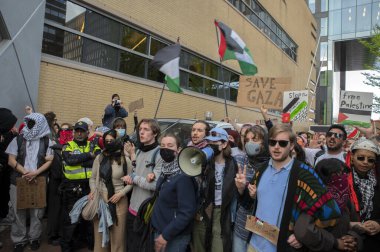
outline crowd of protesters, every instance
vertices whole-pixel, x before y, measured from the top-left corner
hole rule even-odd
[[[11,237],[15,252],[21,252],[28,244],[33,251],[40,248],[42,231],[47,233],[49,245],[60,246],[63,252],[75,251],[86,246],[93,251],[195,251],[235,252],[246,251],[264,252],[279,251],[376,251],[380,245],[380,150],[374,124],[368,129],[357,127],[360,136],[348,137],[345,126],[333,123],[326,133],[294,132],[288,123],[273,125],[264,106],[261,110],[266,126],[245,124],[240,127],[232,123],[233,129],[211,128],[207,121],[197,120],[193,125],[187,146],[181,146],[181,140],[173,133],[162,132],[155,119],[138,120],[135,112],[134,132],[127,136],[127,124],[123,118],[128,116],[119,95],[114,94],[110,105],[106,106],[102,126],[95,128],[91,119],[85,117],[73,122],[58,123],[54,111],[43,114],[26,109],[27,113],[17,131],[15,126],[17,119],[8,108],[0,108],[0,193],[0,218],[9,222],[11,226]],[[46,208],[19,209],[17,186],[19,182],[36,183],[47,182],[47,230],[43,230],[42,219]],[[178,161],[181,150],[188,146],[212,150],[212,157],[202,163],[202,171],[199,176],[191,177],[180,167]],[[94,217],[89,220],[77,214],[83,207],[99,197],[101,202]],[[143,206],[153,199],[151,215],[143,212]]]

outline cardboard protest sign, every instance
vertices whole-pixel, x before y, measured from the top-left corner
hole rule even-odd
[[[371,117],[372,109],[373,93],[362,92],[350,91],[346,91],[342,90],[340,96],[340,102],[338,119],[338,123],[346,125],[352,125],[364,127],[369,128],[371,125],[370,121]]]
[[[141,98],[139,99],[134,101],[129,104],[129,112],[132,112],[138,109],[140,109],[144,108],[144,105],[143,98]]]
[[[304,90],[300,91],[288,91],[284,92],[283,103],[283,113],[289,113],[290,115],[290,121],[308,121],[308,90]]]
[[[22,178],[16,178],[17,196],[17,209],[41,208],[46,207],[46,178],[42,176],[36,178],[33,182],[29,182]]]
[[[246,229],[252,232],[261,236],[266,239],[274,245],[277,245],[277,243],[279,235],[279,228],[273,225],[271,225],[265,222],[260,220],[256,217],[248,214],[247,218],[245,228]]]
[[[240,76],[239,87],[237,101],[237,106],[243,107],[260,108],[263,104],[267,108],[271,109],[280,110],[282,109],[283,99],[283,92],[290,89],[291,78],[278,78],[264,77],[244,76]]]

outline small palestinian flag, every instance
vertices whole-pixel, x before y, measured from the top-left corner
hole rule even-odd
[[[158,51],[154,57],[153,62],[152,60],[151,65],[166,75],[165,79],[168,87],[170,91],[178,93],[183,93],[180,87],[179,76],[179,63],[181,47],[179,44],[174,44],[163,48]]]
[[[244,41],[240,38],[238,34],[222,22],[215,21],[215,25],[219,28],[220,34],[220,38],[219,53],[220,57],[223,61],[231,59],[238,60],[243,75],[255,75],[258,71],[257,67],[254,62],[251,54]]]

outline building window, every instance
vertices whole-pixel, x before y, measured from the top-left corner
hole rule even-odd
[[[321,12],[325,12],[328,11],[328,0],[321,0]]]
[[[286,53],[290,57],[296,62],[297,60],[297,54],[298,46],[283,29],[267,11],[260,5],[259,1],[255,0],[228,0],[233,5],[255,26],[262,32],[267,35],[267,37]]]
[[[342,24],[344,24],[342,27],[342,34],[354,34],[350,37],[354,37],[356,21],[356,6],[352,7],[350,7],[348,8],[342,9]]]
[[[157,51],[171,43],[152,34],[148,31],[140,30],[132,25],[104,15],[96,10],[65,0],[46,0],[45,21],[43,36],[42,52],[48,54],[106,69],[163,83],[165,75],[150,66],[150,62]],[[187,50],[182,47],[180,66],[180,84],[182,88],[217,97],[224,98],[224,87],[227,100],[236,102],[239,77],[237,73],[225,67],[221,68],[219,64]],[[221,70],[229,78],[223,88],[223,81],[220,77]],[[233,81],[233,87],[230,86]]]
[[[371,4],[366,4],[364,5],[358,5],[357,8],[356,31],[359,32],[370,31],[371,29]]]
[[[308,0],[308,4],[310,11],[314,14],[316,10],[316,7],[315,0]]]
[[[327,36],[328,34],[328,19],[326,16],[325,18],[321,18],[320,20],[321,24],[320,27],[321,31],[320,32],[320,36]]]
[[[328,43],[326,42],[321,42],[320,45],[320,61],[327,61],[328,56],[327,53],[328,52],[327,49]]]

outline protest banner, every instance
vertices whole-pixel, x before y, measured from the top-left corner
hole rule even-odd
[[[241,107],[260,108],[263,104],[267,108],[271,109],[280,110],[282,109],[283,99],[283,92],[290,89],[291,78],[280,78],[264,77],[244,76],[240,76],[239,87],[237,101],[237,105]]]
[[[362,92],[350,91],[346,91],[342,90],[340,96],[340,102],[338,119],[338,123],[346,125],[352,125],[364,127],[369,128],[371,125],[370,120],[372,111],[373,93]]]
[[[16,178],[17,196],[17,209],[40,208],[46,207],[46,179],[44,176],[40,176],[31,182],[29,182],[22,178]]]
[[[138,109],[140,109],[144,108],[144,105],[143,98],[140,98],[140,99],[133,101],[129,104],[129,112],[132,112]]]
[[[283,103],[283,113],[289,113],[290,115],[290,120],[293,121],[300,121],[298,122],[308,121],[308,90],[302,90],[300,91],[286,91],[284,92]]]

